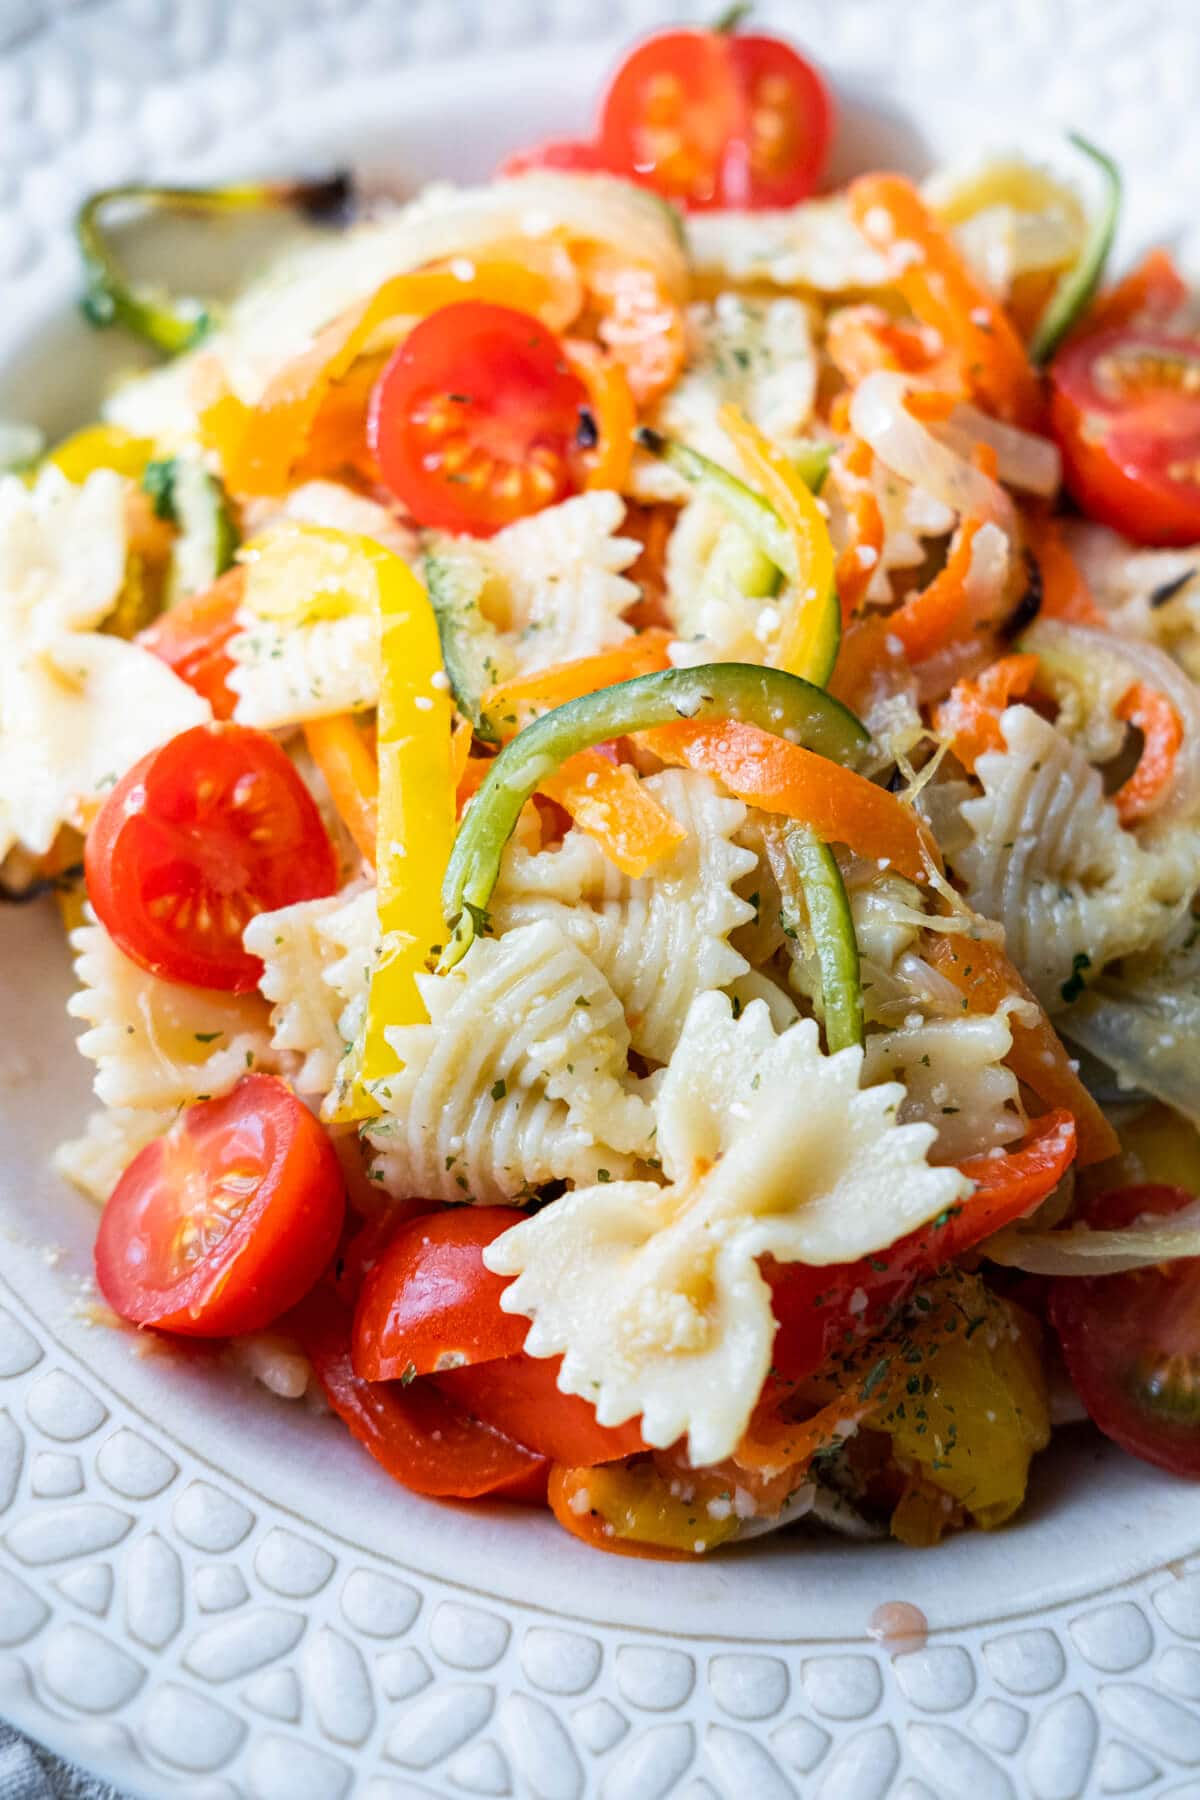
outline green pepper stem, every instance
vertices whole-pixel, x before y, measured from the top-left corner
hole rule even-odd
[[[787,672],[754,664],[724,663],[654,672],[604,689],[551,710],[518,733],[495,759],[457,834],[442,888],[443,913],[451,935],[437,968],[444,973],[460,960],[481,928],[486,929],[487,908],[498,876],[503,852],[521,811],[541,781],[571,755],[609,739],[685,719],[719,718],[752,723],[842,764],[851,765],[870,738],[858,718],[832,696]]]
[[[112,208],[124,205],[174,212],[213,214],[295,207],[318,219],[344,211],[350,191],[349,178],[343,173],[315,181],[236,184],[219,188],[193,188],[129,184],[101,190],[84,201],[76,214],[75,233],[85,272],[84,313],[99,328],[120,324],[170,356],[195,345],[212,326],[214,314],[210,305],[190,296],[173,297],[163,289],[134,284],[114,250],[103,220]]]
[[[852,914],[842,874],[834,854],[808,826],[796,825],[786,833],[786,848],[799,878],[814,939],[821,980],[826,1046],[831,1055],[844,1048],[864,1044],[864,1015],[859,954]]]

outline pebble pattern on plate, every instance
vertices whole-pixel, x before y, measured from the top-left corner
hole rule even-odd
[[[0,1714],[138,1792],[215,1800],[410,1800],[450,1795],[530,1796],[530,1800],[777,1800],[802,1794],[828,1800],[1071,1800],[1077,1796],[1200,1797],[1200,1559],[1017,1627],[969,1630],[892,1659],[877,1646],[742,1648],[561,1621],[499,1601],[469,1602],[449,1585],[327,1542],[210,1471],[89,1382],[13,1296],[0,1313]],[[631,31],[710,7],[672,0],[308,0],[0,0],[0,278],[8,306],[74,276],[65,223],[84,190],[146,173],[175,178],[253,120],[267,149],[304,151],[303,99],[334,80],[462,53]],[[1141,200],[1140,234],[1179,237],[1179,203],[1195,172],[1195,132],[1181,130],[1200,84],[1200,40],[1180,0],[1010,0],[999,32],[994,9],[948,0],[910,0],[906,7],[763,0],[755,19],[779,21],[851,82],[923,83],[969,67],[972,97],[1023,95],[1023,117],[1071,121],[1158,178]]]
[[[475,1601],[436,1579],[331,1543],[208,1469],[91,1384],[7,1292],[0,1313],[0,1713],[142,1791],[172,1794],[182,1780],[199,1800],[339,1800],[353,1789],[378,1800],[457,1793],[551,1800],[714,1800],[878,1800],[970,1795],[981,1800],[1069,1800],[1084,1795],[1196,1795],[1188,1773],[1200,1769],[1200,1561],[1141,1580],[1113,1596],[1056,1610],[1032,1625],[973,1629],[893,1657],[876,1647],[694,1645],[611,1627],[581,1627],[497,1600]]]

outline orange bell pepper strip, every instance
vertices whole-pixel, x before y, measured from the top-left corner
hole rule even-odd
[[[1029,513],[1025,521],[1027,544],[1037,562],[1041,585],[1040,617],[1102,628],[1107,627],[1107,620],[1093,598],[1081,570],[1063,539],[1061,521],[1054,516]]]
[[[304,733],[308,748],[329,789],[335,807],[358,849],[373,869],[377,852],[379,775],[377,761],[351,713],[344,713],[305,722]]]
[[[1167,696],[1143,682],[1135,682],[1123,695],[1116,709],[1117,718],[1132,724],[1143,734],[1143,748],[1134,771],[1112,797],[1123,826],[1132,825],[1155,809],[1173,776],[1183,737],[1183,726],[1176,708]]]
[[[1122,279],[1098,296],[1079,324],[1066,340],[1070,343],[1097,333],[1127,325],[1142,315],[1161,319],[1180,306],[1187,297],[1189,288],[1166,248],[1158,247],[1149,251],[1140,263]]]
[[[977,759],[987,751],[1005,748],[998,717],[1012,699],[1028,692],[1038,673],[1038,656],[1030,653],[1016,653],[1001,658],[982,671],[974,680],[966,678],[957,682],[948,697],[935,709],[933,720],[936,731],[949,740],[955,755],[966,770],[973,773]]]
[[[482,698],[482,711],[504,737],[512,736],[535,712],[546,711],[606,687],[671,666],[668,651],[673,635],[665,629],[652,628],[629,638],[612,649],[591,656],[549,666],[489,688]]]
[[[1010,1015],[1012,1047],[1006,1060],[1014,1075],[1051,1109],[1063,1109],[1075,1116],[1080,1166],[1101,1162],[1119,1153],[1120,1145],[1116,1133],[1074,1069],[1064,1045],[1037,1000],[1005,953],[991,942],[931,931],[927,934],[926,960],[962,993],[968,1013],[993,1013],[1004,1000],[1015,996],[1037,1008],[1037,1021],[1029,1025]]]
[[[963,524],[955,539],[945,566],[926,588],[908,597],[886,620],[889,632],[900,640],[911,662],[923,661],[952,641],[967,635],[979,622],[972,617],[967,591],[974,540],[983,521],[968,518]]]
[[[1020,338],[1004,310],[971,271],[946,230],[935,219],[914,185],[899,174],[866,174],[851,183],[848,193],[851,215],[868,242],[888,260],[895,286],[920,323],[932,326],[958,358],[963,379],[982,405],[1004,420],[1027,429],[1036,428],[1043,411],[1042,389]]]
[[[636,405],[625,369],[614,357],[605,355],[596,345],[582,339],[568,338],[562,344],[568,366],[587,390],[589,404],[597,435],[596,446],[583,452],[585,470],[585,490],[610,489],[621,492],[627,484],[633,454],[633,433],[637,423]]]
[[[914,811],[891,793],[841,765],[749,723],[727,720],[678,721],[639,734],[639,742],[667,763],[707,772],[717,776],[735,796],[768,812],[800,820],[813,828],[823,843],[840,843],[919,882],[942,865],[935,843]]]
[[[551,292],[548,279],[512,261],[477,264],[466,281],[448,270],[428,269],[393,277],[326,326],[309,347],[277,371],[259,402],[245,414],[243,431],[228,445],[223,468],[225,482],[237,494],[276,495],[285,491],[293,467],[303,455],[324,396],[333,383],[343,380],[377,328],[399,315],[421,317],[448,304],[467,299],[496,301],[536,314]]]
[[[843,626],[848,625],[862,605],[882,552],[884,537],[883,519],[877,498],[869,480],[873,463],[873,452],[863,440],[855,440],[835,465],[835,477],[849,515],[851,535],[836,564],[835,583],[841,607]]]
[[[599,842],[610,859],[626,874],[638,878],[666,857],[687,837],[683,827],[640,782],[634,769],[628,763],[613,763],[599,748],[577,752],[538,785],[538,793],[559,803],[578,827]]]

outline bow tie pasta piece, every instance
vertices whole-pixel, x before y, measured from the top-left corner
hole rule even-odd
[[[480,615],[491,662],[490,680],[499,681],[612,648],[632,633],[622,615],[639,599],[639,588],[622,573],[640,554],[639,541],[617,535],[625,515],[624,503],[614,491],[599,490],[581,494],[510,525],[488,540],[431,535],[427,547],[429,558],[440,567],[442,585],[449,591],[472,597],[472,607]]]
[[[1072,978],[1079,969],[1099,970],[1112,959],[1153,947],[1164,939],[1196,886],[1197,850],[1194,833],[1176,834],[1150,849],[1120,824],[1114,806],[1105,798],[1101,778],[1080,749],[1031,708],[1014,705],[1000,717],[1005,749],[980,756],[975,771],[985,791],[961,806],[973,839],[954,860],[972,907],[1004,925],[1009,954],[1044,1005],[1053,1013],[1074,997]]]
[[[364,613],[292,624],[244,617],[244,627],[230,640],[229,649],[235,665],[227,679],[237,698],[234,715],[237,722],[269,730],[340,713],[367,710],[378,703],[380,671],[378,618]]]
[[[653,1154],[654,1113],[626,1076],[629,1035],[619,1001],[600,971],[552,924],[546,920],[476,943],[459,968],[447,976],[417,976],[431,1022],[387,1033],[404,1069],[371,1089],[385,1112],[367,1131],[377,1155],[374,1176],[396,1197],[420,1197],[488,1204],[517,1198],[552,1180],[591,1181],[628,1173],[635,1158]]]
[[[174,1111],[143,1108],[103,1108],[91,1113],[83,1134],[59,1145],[52,1158],[53,1166],[99,1206],[106,1202],[121,1175],[137,1154],[151,1142],[166,1132],[176,1115]]]
[[[299,1093],[324,1094],[334,1085],[342,1059],[352,1045],[361,1026],[371,974],[379,951],[375,887],[359,883],[334,897],[299,903],[252,919],[244,934],[245,947],[264,961],[259,990],[271,1004],[272,1048],[300,1055],[300,1065],[291,1078]]]
[[[561,847],[532,856],[518,848],[507,860],[504,885],[494,911],[501,927],[549,919],[583,951],[608,980],[624,1009],[634,1050],[654,1061],[667,1062],[677,1042],[689,1007],[698,993],[726,986],[748,972],[749,964],[728,942],[729,933],[754,918],[754,907],[734,892],[734,884],[755,870],[755,854],[732,840],[746,818],[745,805],[721,794],[711,776],[671,769],[647,778],[644,785],[687,832],[677,849],[646,877],[632,878],[618,870],[595,841],[576,828],[568,832]]]
[[[280,1062],[271,1045],[266,1004],[258,995],[231,995],[164,981],[137,966],[120,951],[100,924],[88,924],[71,933],[80,988],[67,1002],[67,1012],[90,1027],[77,1039],[80,1052],[98,1065],[93,1086],[98,1097],[109,1107],[162,1109],[181,1106],[228,1091],[249,1070],[274,1071]]]
[[[89,807],[145,753],[180,732],[211,718],[210,706],[157,658],[138,646],[93,630],[116,603],[125,570],[124,482],[111,471],[98,471],[77,487],[51,467],[30,490],[15,478],[0,481],[0,858],[16,843],[37,856],[49,850],[62,824],[85,825]]]
[[[808,308],[794,298],[753,299],[726,292],[713,301],[694,304],[687,311],[688,358],[684,373],[662,400],[649,423],[665,435],[738,474],[740,461],[718,419],[722,405],[735,404],[766,436],[786,450],[800,438],[812,415],[817,383],[817,361]],[[692,490],[684,479],[660,459],[642,456],[635,465],[634,489],[639,500],[687,500]]]
[[[813,1021],[801,1021],[776,1037],[764,1004],[752,1003],[737,1021],[725,996],[709,992],[695,1001],[657,1098],[658,1140],[667,1187],[636,1181],[578,1188],[498,1238],[485,1252],[485,1264],[497,1274],[516,1277],[501,1304],[533,1320],[525,1347],[534,1355],[563,1355],[560,1389],[592,1399],[602,1425],[640,1416],[646,1442],[664,1448],[687,1433],[691,1460],[698,1466],[721,1461],[736,1449],[768,1371],[776,1323],[758,1257],[829,1265],[878,1251],[964,1197],[971,1184],[955,1169],[928,1166],[933,1126],[897,1122],[904,1089],[893,1083],[860,1090],[861,1050],[822,1055]]]
[[[1003,1062],[1013,1043],[1006,1006],[994,1014],[964,1015],[919,1023],[867,1037],[862,1078],[868,1083],[898,1081],[907,1089],[899,1114],[901,1121],[923,1120],[937,1131],[935,1150],[938,1162],[956,1162],[983,1151],[1011,1144],[1025,1134],[1025,1119],[1016,1078]]]

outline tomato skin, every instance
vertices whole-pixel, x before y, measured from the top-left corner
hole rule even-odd
[[[561,1393],[556,1384],[562,1358],[537,1358],[522,1354],[501,1360],[467,1366],[438,1375],[434,1384],[477,1418],[515,1438],[555,1462],[578,1467],[594,1466],[638,1453],[646,1447],[636,1420],[613,1428],[599,1425],[593,1405],[578,1396]]]
[[[336,853],[315,802],[286,754],[268,734],[235,724],[197,725],[147,754],[111,790],[91,827],[84,850],[87,893],[99,919],[120,949],[141,967],[166,980],[225,991],[248,992],[256,988],[263,965],[242,946],[241,933],[253,914],[336,892],[338,873]]]
[[[354,1373],[351,1355],[352,1314],[327,1290],[318,1290],[288,1321],[311,1360],[328,1402],[356,1438],[389,1475],[414,1492],[431,1497],[471,1499],[488,1495],[525,1501],[538,1498],[548,1473],[544,1459],[463,1411],[432,1382],[366,1382]]]
[[[920,1280],[1002,1227],[1025,1215],[1052,1191],[1076,1155],[1075,1123],[1069,1113],[1057,1110],[1036,1120],[1026,1141],[999,1159],[984,1155],[969,1159],[960,1167],[976,1184],[974,1193],[943,1224],[920,1227],[881,1252],[849,1264],[820,1267],[764,1261],[763,1273],[770,1286],[778,1327],[772,1351],[772,1367],[785,1380],[801,1380],[846,1351],[880,1333]]]
[[[832,103],[822,78],[790,46],[775,38],[692,29],[658,33],[636,46],[616,71],[601,107],[599,138],[607,165],[693,211],[724,207],[750,209],[791,204],[813,191],[823,166],[833,124]]]
[[[98,1287],[113,1310],[134,1324],[192,1336],[221,1337],[261,1329],[293,1307],[316,1283],[336,1248],[344,1214],[344,1184],[336,1153],[323,1127],[278,1077],[252,1074],[244,1077],[228,1095],[188,1107],[166,1134],[143,1149],[122,1174],[102,1214],[94,1250]],[[217,1237],[190,1265],[179,1260],[189,1231]]]
[[[219,578],[211,587],[178,602],[138,635],[137,642],[167,664],[183,680],[210,702],[216,720],[232,719],[237,697],[226,681],[235,664],[226,647],[238,628],[237,615],[245,589],[245,568],[238,566]]]
[[[399,1379],[411,1371],[420,1377],[451,1368],[520,1355],[529,1325],[527,1317],[501,1312],[500,1297],[509,1281],[484,1268],[482,1249],[526,1216],[517,1208],[494,1206],[455,1208],[408,1221],[398,1228],[366,1277],[354,1320],[354,1369],[361,1378],[374,1381]]]
[[[1174,1474],[1200,1479],[1200,1261],[1189,1259],[1120,1274],[1094,1277],[1057,1277],[1050,1285],[1048,1316],[1057,1334],[1073,1386],[1096,1427],[1130,1454]],[[1168,1215],[1195,1203],[1194,1193],[1157,1184],[1130,1187],[1097,1196],[1088,1207],[1087,1222],[1098,1229],[1120,1229],[1144,1213]],[[1179,1392],[1179,1405],[1172,1411],[1172,1388]]]
[[[583,483],[576,438],[587,394],[582,382],[569,370],[559,341],[531,315],[483,301],[462,301],[440,308],[418,324],[392,355],[373,391],[368,414],[368,438],[385,484],[421,525],[484,537],[579,490]]]
[[[1051,427],[1062,452],[1065,482],[1075,501],[1090,516],[1144,545],[1191,545],[1200,535],[1200,394],[1164,384],[1124,393],[1104,384],[1099,372],[1119,360],[1139,355],[1191,370],[1200,365],[1200,344],[1152,331],[1119,328],[1084,337],[1064,350],[1052,365]],[[1182,478],[1169,472],[1174,465],[1194,472]]]
[[[498,178],[509,178],[537,170],[546,169],[574,172],[605,172],[607,168],[600,145],[589,141],[572,139],[554,139],[515,151],[501,163],[496,172]]]

